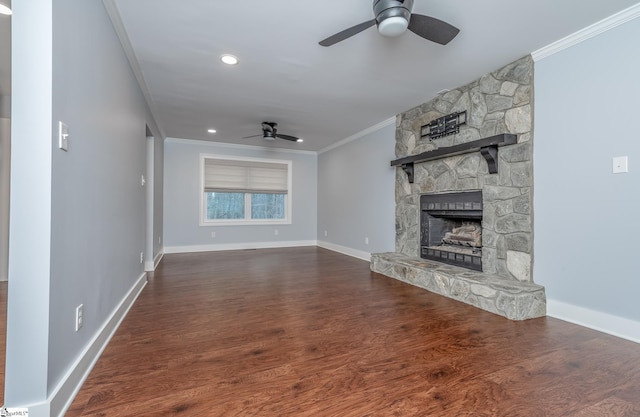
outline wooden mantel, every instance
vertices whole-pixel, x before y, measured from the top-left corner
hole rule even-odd
[[[487,162],[489,173],[493,174],[498,172],[498,147],[517,143],[517,135],[505,133],[461,144],[448,147],[440,148],[414,155],[401,158],[391,161],[391,166],[400,166],[407,174],[409,182],[413,184],[414,163],[420,163],[473,152],[480,152]]]

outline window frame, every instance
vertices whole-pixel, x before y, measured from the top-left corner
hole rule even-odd
[[[255,225],[279,225],[292,223],[292,160],[283,160],[262,158],[201,153],[199,164],[199,224],[204,227],[209,226],[232,226]],[[281,164],[287,165],[287,192],[285,195],[285,215],[284,219],[251,219],[251,193],[244,193],[245,203],[245,219],[206,219],[205,176],[205,161],[208,159],[215,159],[229,161],[238,161]]]

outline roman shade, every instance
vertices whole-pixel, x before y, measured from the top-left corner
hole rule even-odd
[[[276,194],[288,194],[288,164],[252,161],[205,158],[204,166],[204,192],[226,192]]]

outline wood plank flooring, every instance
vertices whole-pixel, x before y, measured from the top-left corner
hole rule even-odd
[[[67,416],[340,416],[571,416],[640,416],[640,345],[550,318],[514,322],[369,271],[369,263],[314,247],[300,248],[166,255],[102,356],[69,409]]]
[[[3,280],[0,284],[0,406],[4,405],[4,383],[5,377],[6,353],[6,334],[7,302],[8,282]]]

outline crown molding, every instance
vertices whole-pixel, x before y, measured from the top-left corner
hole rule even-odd
[[[115,31],[119,39],[132,70],[141,90],[159,133],[163,139],[166,135],[162,127],[158,122],[157,112],[156,107],[147,84],[145,80],[136,55],[130,42],[128,34],[124,25],[117,5],[115,0],[103,0],[103,3],[110,18]]]
[[[534,61],[539,61],[550,56],[577,44],[585,41],[602,33],[635,19],[640,16],[640,3],[639,3],[593,24],[570,35],[535,51],[531,54]]]

